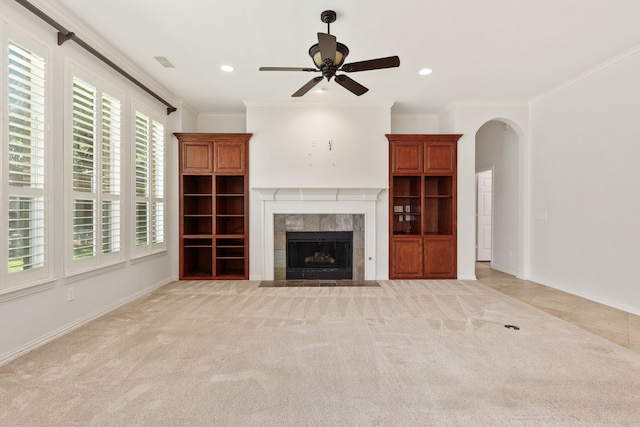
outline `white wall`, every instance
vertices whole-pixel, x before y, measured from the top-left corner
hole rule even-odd
[[[199,113],[197,117],[197,125],[190,130],[184,131],[205,132],[236,133],[246,133],[246,114]],[[434,134],[439,133],[439,119],[438,115],[432,114],[401,114],[399,115],[391,113],[391,133],[401,133]]]
[[[514,275],[518,274],[518,262],[520,246],[518,239],[518,138],[515,132],[508,124],[498,121],[490,121],[481,127],[476,134],[476,172],[493,170],[492,217],[492,268]]]
[[[144,294],[174,278],[177,262],[175,245],[169,244],[167,251],[133,261],[128,259],[120,264],[102,270],[71,277],[65,277],[64,265],[65,261],[65,211],[63,189],[65,185],[63,168],[65,164],[63,145],[68,138],[68,131],[65,127],[64,107],[66,80],[65,68],[70,60],[120,88],[125,93],[124,114],[131,114],[131,103],[134,98],[164,112],[165,107],[133,85],[72,42],[57,46],[55,30],[16,2],[3,0],[0,19],[26,31],[49,49],[51,54],[49,95],[52,107],[50,111],[52,139],[51,147],[53,154],[51,183],[52,188],[51,247],[53,279],[30,294],[18,293],[3,294],[0,300],[0,365],[120,305]],[[56,15],[56,9],[44,10],[68,28],[81,31],[84,40],[107,56],[122,64],[116,54],[90,36],[90,29],[83,29],[63,15]],[[167,237],[177,236],[177,210],[170,208],[167,214]],[[177,159],[173,150],[167,146],[167,171],[175,170]],[[168,182],[167,193],[169,200],[177,200],[177,187]],[[131,225],[126,223],[124,241],[129,244]],[[167,134],[175,130],[171,127],[177,125],[174,119],[168,121]],[[68,288],[74,288],[74,301],[67,301]],[[127,176],[123,185],[126,197],[130,196]],[[6,243],[6,223],[1,226],[2,238]],[[131,158],[129,154],[123,154],[123,163]],[[123,149],[132,147],[128,140]],[[123,212],[127,222],[130,218],[127,212]],[[134,70],[126,69],[135,74]]]
[[[475,181],[476,133],[486,123],[493,120],[499,120],[509,124],[517,135],[518,147],[518,237],[519,245],[517,275],[522,278],[527,278],[527,257],[528,233],[526,225],[528,221],[528,176],[528,156],[529,110],[527,104],[477,103],[458,102],[451,105],[440,117],[441,133],[458,133],[463,134],[458,143],[458,279],[475,279],[476,207],[475,203],[476,185]]]
[[[199,113],[197,120],[197,127],[191,132],[212,133],[246,133],[246,114],[228,114],[206,113]]]
[[[388,188],[388,142],[384,134],[390,133],[390,104],[355,105],[277,104],[257,104],[247,103],[247,132],[254,134],[250,142],[250,188]],[[377,278],[388,278],[388,191],[384,190],[380,195],[377,204],[375,225],[376,229],[377,245],[375,258]],[[260,271],[263,263],[261,232],[261,201],[258,192],[250,191],[250,269],[251,273]]]
[[[390,132],[390,105],[375,104],[369,107],[334,105],[256,105],[247,103],[247,132],[254,134],[250,142],[250,182],[252,187],[373,187],[388,186],[388,143],[385,134]]]
[[[532,130],[531,209],[533,217],[531,239],[531,275],[534,280],[640,315],[640,299],[638,271],[640,250],[640,48],[639,47],[531,103]]]
[[[392,114],[391,119],[391,133],[408,134],[435,134],[439,133],[439,119],[437,115],[433,114],[412,115],[406,114]]]

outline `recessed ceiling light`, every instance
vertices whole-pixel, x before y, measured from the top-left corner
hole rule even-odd
[[[419,69],[419,74],[422,75],[428,75],[432,73],[432,69],[428,68],[424,68],[420,70]]]
[[[232,66],[228,65],[222,65],[220,68],[221,70],[226,72],[230,72],[234,71],[234,68]]]

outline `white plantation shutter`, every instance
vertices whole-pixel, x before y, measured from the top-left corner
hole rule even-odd
[[[73,80],[72,121],[73,147],[73,191],[92,193],[94,190],[95,157],[96,109],[96,89],[84,83],[77,79]]]
[[[164,148],[165,142],[164,123],[138,111],[135,115],[135,208],[134,222],[136,254],[143,254],[147,252],[165,248],[165,208],[164,191],[165,155]]]
[[[149,175],[149,118],[140,113],[136,113],[135,118],[135,192],[136,200],[135,207],[135,243],[137,247],[146,247],[149,243],[148,205]]]
[[[72,243],[70,271],[99,267],[120,259],[121,225],[121,184],[121,102],[116,98],[104,93],[98,88],[77,77],[72,77],[71,122],[71,194],[71,229]]]
[[[121,133],[121,108],[120,101],[107,95],[103,95],[102,100],[102,205],[102,254],[120,252],[121,230],[120,198],[121,192],[121,147],[120,143]]]
[[[151,154],[152,162],[151,174],[152,178],[152,192],[151,196],[152,216],[151,226],[152,228],[152,243],[157,244],[164,242],[164,127],[160,122],[152,121],[152,150]]]
[[[47,247],[48,233],[47,227],[48,215],[46,199],[47,182],[46,159],[47,142],[46,121],[46,62],[44,57],[10,40],[7,44],[7,71],[3,85],[6,89],[8,103],[4,107],[7,113],[7,134],[2,138],[6,143],[6,164],[5,175],[2,179],[5,197],[2,206],[8,207],[5,212],[7,220],[7,240],[3,244],[8,250],[7,263],[1,270],[9,279],[2,281],[2,288],[20,285],[36,280],[45,278],[49,275]]]
[[[95,211],[96,194],[95,187],[96,153],[96,89],[74,78],[73,83],[72,114],[72,129],[73,141],[72,156],[73,218],[73,259],[77,260],[96,256],[96,234]]]
[[[14,273],[36,269],[44,267],[45,253],[45,225],[44,220],[45,214],[43,197],[25,197],[9,196],[9,246],[8,273]]]

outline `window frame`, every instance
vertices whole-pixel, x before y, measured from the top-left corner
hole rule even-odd
[[[0,221],[3,229],[9,230],[10,212],[10,198],[21,197],[39,199],[42,206],[41,226],[42,230],[42,250],[40,266],[32,269],[15,272],[10,272],[9,261],[10,251],[9,246],[10,233],[2,233],[3,238],[0,244],[0,295],[4,295],[17,291],[33,288],[53,280],[52,251],[53,230],[51,229],[52,219],[52,158],[53,154],[51,125],[52,121],[52,83],[53,63],[51,50],[44,44],[16,28],[5,23],[0,23],[1,66],[0,77],[0,139],[1,143],[0,154],[0,196],[1,200]],[[40,131],[42,144],[42,161],[41,188],[13,186],[9,182],[9,127],[10,123],[9,112],[9,64],[9,49],[10,43],[24,50],[43,61],[42,110],[43,118]]]
[[[71,276],[121,263],[125,260],[126,250],[125,228],[127,219],[124,189],[125,175],[125,157],[126,133],[125,96],[123,91],[72,61],[68,61],[65,74],[66,78],[65,93],[64,147],[65,165],[64,171],[65,181],[65,276]],[[81,192],[74,189],[74,105],[74,83],[76,79],[95,90],[94,118],[93,173],[93,191]],[[102,102],[104,95],[119,102],[120,106],[119,117],[120,123],[119,146],[119,194],[105,193],[102,187],[103,169],[103,107]],[[75,259],[74,248],[74,201],[82,198],[93,201],[93,232],[94,236],[93,255],[82,259]],[[108,253],[102,252],[103,236],[103,216],[102,205],[103,201],[115,201],[119,203],[120,214],[119,223],[119,250]]]
[[[130,179],[131,196],[130,209],[130,243],[132,260],[138,258],[163,252],[167,250],[166,228],[167,224],[167,198],[166,160],[167,154],[167,127],[166,116],[163,111],[149,106],[133,99],[130,116],[131,132],[131,143],[130,152],[131,156]],[[137,157],[138,141],[137,137],[138,115],[146,117],[150,124],[147,141],[147,157],[146,166],[148,172],[146,186],[146,192],[144,196],[137,194]],[[160,161],[158,165],[159,175],[162,181],[159,187],[153,178],[154,166],[154,151],[153,127],[154,123],[162,126],[162,139],[161,143],[162,151]],[[147,228],[145,244],[138,244],[137,231],[137,208],[139,203],[146,203],[146,220]],[[162,206],[162,214],[159,221],[162,229],[162,240],[157,242],[151,239],[155,228],[148,225],[154,223],[152,208],[158,205]],[[154,188],[161,192],[160,197],[154,197]]]

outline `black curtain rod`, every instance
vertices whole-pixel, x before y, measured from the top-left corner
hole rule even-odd
[[[25,0],[15,0],[20,4],[53,27],[58,30],[58,46],[69,40],[72,40],[99,59],[105,63],[166,106],[167,106],[167,116],[178,109],[173,106],[119,66],[82,40],[72,32],[68,30],[46,14],[27,1]]]

